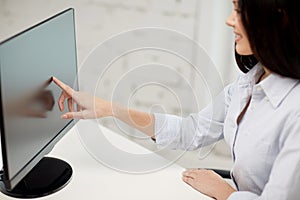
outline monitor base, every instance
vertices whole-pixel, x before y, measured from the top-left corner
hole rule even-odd
[[[12,197],[19,198],[35,198],[45,196],[53,193],[58,191],[63,188],[68,184],[71,179],[72,175],[72,169],[70,165],[64,161],[56,158],[44,157],[18,184],[14,189],[10,191],[5,188],[4,183],[0,180],[0,191],[5,194]]]

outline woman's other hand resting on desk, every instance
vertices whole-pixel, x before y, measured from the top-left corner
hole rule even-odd
[[[223,178],[213,171],[212,170],[200,169],[189,169],[185,171],[184,171],[182,175],[182,180],[188,184],[192,187],[200,192],[218,200],[224,200],[228,198],[234,191],[235,193],[235,189],[230,186]]]

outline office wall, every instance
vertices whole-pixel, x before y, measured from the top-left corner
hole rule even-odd
[[[75,0],[71,1],[63,0],[27,0],[23,1],[13,0],[0,0],[0,41],[68,7],[74,7],[76,14],[76,30],[79,67],[83,67],[90,54],[100,43],[117,34],[138,28],[149,27],[158,27],[175,31],[186,36],[203,47],[207,54],[211,58],[218,73],[211,76],[202,78],[196,77],[190,65],[176,56],[152,50],[146,50],[132,53],[122,57],[112,65],[111,70],[104,79],[105,86],[95,93],[104,98],[108,98],[115,85],[115,81],[132,69],[137,66],[149,63],[156,63],[171,66],[182,76],[191,81],[192,86],[199,96],[199,108],[204,107],[212,98],[204,85],[206,79],[213,80],[217,78],[221,78],[223,85],[233,81],[238,73],[233,57],[233,36],[231,28],[225,26],[225,20],[231,11],[231,1],[207,0],[106,0]],[[179,105],[174,96],[162,88],[153,86],[140,88],[132,99],[130,106],[136,108],[147,111],[153,111],[162,109],[169,113],[185,116],[192,112],[197,112],[190,103],[189,88],[184,88],[181,83],[181,79],[177,77],[168,77],[164,74],[142,74],[127,86],[133,90],[137,87],[134,83],[145,76],[161,80],[175,91],[176,95],[187,97]],[[216,146],[210,146],[197,151],[187,153],[177,162],[188,167],[193,167],[206,165],[211,166],[227,167],[231,164],[229,151],[222,141]],[[102,124],[151,149],[155,150],[155,146],[149,139],[140,139],[140,134],[131,129],[126,129],[125,133],[118,128],[113,119],[102,119]],[[163,155],[171,159],[174,157],[172,150]],[[155,107],[158,103],[160,106]]]

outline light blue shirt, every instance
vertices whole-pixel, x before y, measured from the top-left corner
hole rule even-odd
[[[168,147],[174,149],[180,149],[193,150],[215,142],[224,138],[228,145],[230,146],[234,162],[231,174],[238,190],[229,197],[230,200],[262,199],[283,200],[287,200],[300,199],[300,84],[299,80],[283,77],[272,72],[267,78],[256,84],[263,71],[261,64],[258,64],[246,74],[240,75],[237,81],[225,87],[222,93],[218,95],[214,101],[204,109],[198,113],[192,114],[185,118],[172,115],[160,114],[155,114],[155,132],[157,145],[161,147]],[[250,98],[251,97],[249,106],[244,116],[239,124],[237,124],[237,119]]]

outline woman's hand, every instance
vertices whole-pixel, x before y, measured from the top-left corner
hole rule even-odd
[[[109,102],[86,93],[76,91],[72,89],[72,88],[61,81],[54,77],[52,79],[54,83],[62,89],[62,92],[60,97],[58,101],[58,104],[61,111],[64,111],[64,103],[67,99],[67,101],[69,112],[66,113],[62,115],[63,120],[64,119],[72,119],[70,118],[86,119],[99,118],[112,115],[112,107],[111,102]],[[77,106],[77,110],[74,109],[74,104],[78,105]]]
[[[76,91],[56,78],[52,77],[53,82],[62,89],[62,92],[58,102],[59,107],[62,112],[64,109],[64,103],[67,99],[67,101],[69,112],[62,115],[62,119],[68,119],[75,118],[84,119],[99,118],[109,116],[113,116],[117,118],[131,126],[143,132],[151,137],[154,137],[154,115],[149,113],[143,112],[138,111],[124,107],[119,105],[85,93]],[[77,106],[77,111],[74,110],[74,104],[78,105]]]
[[[218,200],[220,200],[227,199],[234,191],[235,193],[235,189],[230,186],[224,179],[213,171],[212,170],[198,169],[188,169],[190,170],[186,170],[183,174],[182,180],[188,184],[195,189],[202,193]]]

